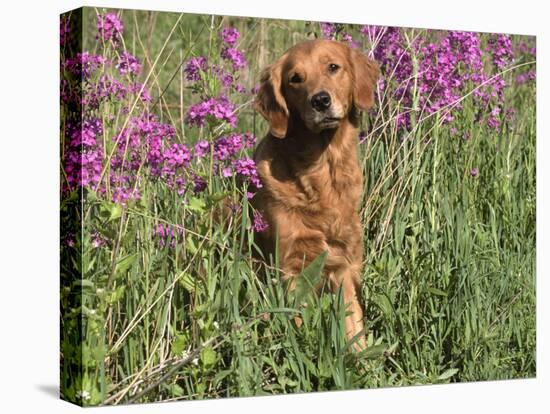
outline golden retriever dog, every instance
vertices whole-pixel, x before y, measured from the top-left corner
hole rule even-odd
[[[260,236],[259,244],[265,254],[274,254],[277,237],[280,266],[291,290],[303,268],[323,252],[327,252],[324,270],[324,282],[328,281],[334,292],[341,286],[348,313],[345,322],[347,339],[353,338],[364,330],[362,305],[360,299],[360,278],[363,256],[362,228],[358,211],[363,185],[363,181],[357,153],[359,112],[371,107],[374,99],[373,94],[379,71],[376,63],[360,52],[336,41],[312,40],[296,44],[262,72],[260,88],[254,106],[269,123],[270,130],[257,146],[254,157],[263,186],[254,197],[253,204],[264,216],[269,226]],[[354,349],[366,348],[365,334],[359,336]]]

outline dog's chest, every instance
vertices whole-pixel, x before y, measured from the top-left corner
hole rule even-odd
[[[349,203],[350,200],[352,187],[346,182],[340,174],[336,174],[332,168],[327,164],[314,171],[306,174],[300,175],[296,178],[297,186],[302,192],[298,196],[306,200],[304,206],[305,210],[324,210],[333,208],[342,202]]]
[[[352,153],[348,156],[335,159],[328,156],[308,170],[296,175],[296,179],[299,187],[305,195],[308,202],[306,208],[317,208],[320,210],[346,210],[347,206],[355,209],[359,200],[362,186],[361,174],[356,159]]]
[[[352,164],[345,166],[336,166],[327,163],[306,174],[299,175],[296,179],[298,191],[295,197],[301,200],[301,207],[293,210],[292,214],[301,222],[304,227],[324,233],[326,240],[339,240],[345,244],[346,234],[349,234],[349,228],[355,218],[361,192],[361,178],[358,167]]]
[[[335,155],[328,152],[314,161],[306,159],[300,159],[297,155],[283,151],[276,151],[274,157],[262,157],[262,151],[257,158],[259,174],[264,186],[258,197],[259,202],[267,213],[268,220],[273,228],[284,228],[290,232],[300,229],[308,229],[323,233],[327,239],[344,240],[349,226],[356,219],[362,188],[362,175],[359,167],[355,148],[351,147],[345,151],[341,150]],[[265,151],[268,155],[271,151]]]

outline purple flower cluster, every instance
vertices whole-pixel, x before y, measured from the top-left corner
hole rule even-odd
[[[98,109],[102,103],[109,102],[122,102],[130,95],[139,95],[140,99],[143,103],[151,102],[151,98],[147,89],[143,88],[141,83],[137,82],[126,85],[119,81],[119,80],[108,75],[101,75],[96,82],[83,83],[82,94],[74,94],[70,95],[66,93],[62,92],[62,99],[65,104],[75,100],[89,111]]]
[[[251,158],[246,157],[241,159],[237,159],[233,161],[232,166],[237,176],[254,185],[255,188],[258,189],[262,187],[262,185],[257,172],[255,163]]]
[[[112,187],[112,201],[119,204],[123,205],[127,204],[129,200],[138,200],[142,197],[139,189],[130,186],[129,182],[128,177],[120,177],[120,180],[116,175],[112,175],[110,179],[112,183],[117,185]]]
[[[70,247],[74,247],[76,244],[76,238],[74,233],[72,232],[68,232],[61,236],[61,244]]]
[[[500,129],[501,122],[500,117],[500,111],[501,113],[500,107],[496,106],[491,110],[490,115],[487,121],[487,124],[492,128],[497,130]]]
[[[519,84],[523,84],[529,81],[537,80],[536,79],[536,72],[533,70],[529,70],[516,76],[516,82]]]
[[[229,47],[226,47],[222,49],[220,56],[224,59],[230,62],[234,71],[236,71],[245,67],[247,63],[243,53],[237,49]]]
[[[183,144],[174,143],[168,148],[164,152],[164,167],[163,171],[172,171],[180,167],[187,167],[192,159],[191,153],[187,147]]]
[[[187,147],[183,144],[174,143],[163,152],[163,167],[161,172],[161,176],[169,187],[174,190],[180,195],[183,195],[187,189],[187,183],[185,179],[185,175],[186,169],[189,165],[191,160],[191,153]]]
[[[243,94],[247,92],[245,87],[236,81],[237,75],[234,73],[230,73],[224,70],[224,68],[217,65],[212,65],[212,72],[216,75],[220,82],[224,91],[228,91],[232,88],[236,92]]]
[[[412,89],[414,85],[411,51],[405,46],[406,41],[398,28],[374,26],[365,26],[361,29],[361,33],[371,41],[373,58],[378,62],[384,75],[378,85],[381,94],[387,89],[387,82],[392,81],[394,85],[392,89],[393,91],[391,98],[400,103],[400,106],[406,109],[398,111],[396,122],[398,128],[410,129],[410,112],[412,105]]]
[[[137,94],[141,91],[140,97],[142,102],[146,103],[151,100],[148,90],[143,88],[141,83],[136,82],[125,85],[119,80],[104,73],[104,69],[111,65],[110,61],[102,56],[83,52],[72,58],[67,58],[62,64],[62,69],[83,81],[71,85],[66,77],[61,79],[61,99],[64,104],[73,104],[84,107],[84,112],[97,109],[101,103],[109,101],[123,101],[130,94]],[[117,66],[121,74],[128,72],[138,74],[140,67],[139,62],[129,54],[125,54]],[[98,71],[101,75],[93,77]]]
[[[256,138],[251,134],[233,134],[219,138],[212,143],[203,139],[197,143],[192,151],[185,145],[175,141],[175,129],[170,125],[159,122],[155,116],[144,113],[143,115],[130,118],[126,127],[111,139],[116,148],[109,165],[108,183],[100,182],[106,159],[103,148],[103,124],[100,119],[91,117],[85,119],[82,123],[69,121],[66,126],[63,162],[66,176],[64,191],[69,191],[77,187],[88,187],[102,194],[109,192],[113,201],[122,204],[141,198],[139,177],[149,176],[151,180],[160,180],[173,190],[182,195],[187,191],[201,192],[207,187],[204,178],[192,171],[192,161],[198,161],[212,151],[216,163],[215,170],[220,172],[225,168],[231,168],[231,175],[236,174],[252,185],[260,186],[253,162],[247,158],[239,159],[243,150],[251,148],[254,144]],[[129,93],[138,93],[140,84],[125,85],[110,76],[101,75],[96,82],[89,82],[83,99],[86,114],[96,109],[105,101],[122,99]],[[235,121],[233,111],[225,108],[230,102],[224,98],[209,107],[209,115],[227,120],[232,125]],[[223,108],[215,108],[220,104]]]
[[[509,35],[498,35],[490,39],[485,51],[482,47],[479,34],[471,32],[451,31],[445,32],[429,31],[428,40],[414,40],[409,43],[399,28],[374,26],[365,26],[359,31],[370,41],[372,57],[380,64],[384,80],[379,83],[379,92],[383,93],[387,89],[392,91],[390,98],[398,101],[401,107],[396,116],[397,127],[407,130],[411,128],[412,113],[425,117],[439,112],[442,123],[453,121],[455,112],[460,108],[460,98],[473,90],[479,112],[479,118],[484,118],[488,126],[497,130],[501,127],[498,115],[502,107],[504,99],[503,93],[506,83],[498,73],[514,60]],[[484,57],[485,53],[491,56],[490,69]],[[414,92],[419,106],[413,107]],[[413,54],[417,62],[417,68],[413,67]]]
[[[199,193],[204,191],[207,187],[207,183],[205,179],[201,176],[191,172],[190,175],[193,185],[193,192],[195,193]]]
[[[98,119],[97,118],[86,119],[82,122],[68,122],[66,126],[65,139],[65,150],[62,161],[63,161],[66,178],[65,191],[79,186],[91,186],[92,188],[99,183],[101,173],[103,165],[103,150],[100,137],[103,135],[103,127],[102,122]]]
[[[334,40],[336,35],[337,29],[335,23],[321,22],[320,25],[322,34],[325,39]]]
[[[188,60],[185,66],[184,70],[187,80],[192,81],[200,81],[200,75],[201,71],[206,71],[208,67],[208,63],[206,58],[202,56],[198,56],[200,57],[195,57]]]
[[[115,119],[114,114],[100,119],[97,115],[103,104],[109,102],[119,105],[121,113],[125,113],[128,104],[126,100],[138,95],[142,103],[147,104],[151,99],[148,90],[139,82],[123,82],[115,75],[138,75],[141,69],[141,65],[137,58],[125,51],[120,51],[116,66],[105,56],[92,54],[87,51],[71,54],[72,50],[67,50],[68,55],[62,60],[61,101],[68,110],[63,113],[66,118],[63,131],[63,145],[62,152],[63,176],[62,191],[71,191],[79,187],[87,187],[102,194],[109,193],[112,200],[124,204],[129,200],[141,198],[136,171],[145,163],[143,145],[147,140],[136,135],[135,130],[163,134],[150,118],[146,115],[139,117],[141,124],[134,119],[129,122],[129,126],[112,140],[115,142],[114,155],[110,160],[110,165],[106,165],[111,146],[104,148],[105,132]],[[123,25],[115,14],[98,15],[98,34],[95,38],[111,42],[116,48],[121,44]],[[111,75],[108,70],[113,67],[119,70]],[[69,19],[63,23],[68,27]]]
[[[81,78],[89,78],[91,75],[93,73],[103,66],[109,64],[108,60],[102,56],[90,54],[90,53],[86,51],[82,53],[77,53],[74,58],[69,58],[64,62],[62,64],[62,69],[64,69],[76,77]]]
[[[461,32],[455,31],[450,33],[438,42],[423,46],[420,50],[422,58],[419,64],[418,84],[419,99],[421,110],[427,114],[431,114],[440,110],[443,122],[449,122],[453,120],[453,108],[459,108],[459,99],[462,94],[465,83],[469,78],[477,82],[482,75],[483,67],[481,50],[477,34],[470,32]]]
[[[129,93],[134,94],[139,94],[139,96],[142,102],[147,103],[151,102],[152,99],[148,89],[145,86],[145,85],[139,82],[134,82],[129,85],[128,88]]]
[[[522,55],[528,55],[531,57],[536,57],[536,51],[535,38],[533,37],[526,41],[524,40],[518,43],[517,52]]]
[[[223,59],[231,63],[233,71],[236,71],[245,67],[247,63],[243,52],[234,47],[237,41],[241,34],[234,28],[230,27],[226,27],[220,32],[220,37],[224,45],[223,46],[220,55]]]
[[[121,101],[125,99],[128,93],[128,88],[118,80],[108,75],[101,75],[97,81],[98,82],[88,82],[83,85],[84,87],[81,99],[81,104],[89,110],[98,109],[103,102],[112,101]]]
[[[152,234],[154,238],[158,240],[159,247],[164,248],[167,244],[172,248],[176,247],[177,240],[182,238],[184,234],[184,228],[178,225],[173,226],[168,224],[158,223],[153,228]]]
[[[121,132],[112,139],[119,143],[119,150],[123,153],[127,153],[128,149],[125,149],[126,145],[130,150],[135,150],[137,156],[143,147],[147,150],[148,160],[152,165],[156,166],[156,161],[160,160],[162,149],[162,144],[166,141],[171,142],[175,134],[175,130],[171,125],[158,122],[156,117],[153,114],[145,115],[138,117],[131,117],[126,128],[120,131]]]
[[[196,158],[200,158],[211,155],[210,154],[210,148],[211,146],[209,141],[205,140],[200,140],[195,144],[194,151],[194,155]]]
[[[228,136],[221,137],[216,140],[213,145],[214,149],[214,158],[221,161],[228,160],[235,157],[237,155],[243,150],[253,148],[256,140],[254,136],[250,133],[240,134],[235,133]]]
[[[260,211],[256,210],[253,215],[253,226],[252,226],[254,231],[259,233],[263,232],[268,229],[268,224],[265,220]]]
[[[494,69],[494,73],[485,73],[483,62],[480,62],[476,67],[470,79],[476,84],[484,84],[484,86],[476,90],[474,94],[479,107],[485,112],[489,111],[489,115],[485,119],[486,124],[491,128],[500,131],[502,123],[501,116],[504,106],[504,90],[508,85],[500,71],[515,61],[514,54],[512,50],[510,37],[507,35],[500,34],[491,37],[488,42],[487,51],[492,60],[491,62]]]
[[[500,34],[493,36],[489,39],[487,51],[491,53],[494,65],[499,69],[503,69],[514,61],[514,55],[512,50],[512,46],[510,36],[503,34]]]
[[[189,59],[186,63],[184,70],[185,76],[188,81],[195,82],[201,81],[201,73],[210,70],[209,73],[215,75],[221,83],[222,89],[224,92],[228,91],[232,88],[239,93],[245,93],[246,89],[240,84],[235,82],[236,74],[228,72],[221,66],[217,65],[211,65],[210,68],[206,57],[200,56]],[[244,58],[239,57],[240,52],[235,49],[226,48],[221,52],[228,54],[228,58],[232,63],[232,69],[233,73],[237,69],[237,66],[245,66],[246,64]],[[230,56],[231,52],[235,54],[235,56]]]
[[[91,233],[91,243],[92,247],[97,248],[98,248],[108,243],[108,240],[105,236],[100,233],[96,231],[95,231]]]
[[[198,141],[195,145],[194,150],[194,158],[199,159],[205,157],[209,157],[211,153],[214,161],[214,170],[222,177],[227,178],[235,176],[248,185],[250,184],[257,189],[262,187],[256,168],[254,161],[247,157],[238,158],[245,150],[253,148],[257,139],[250,133],[240,134],[234,133],[227,136],[223,136],[211,143],[205,140]]]
[[[141,198],[139,177],[148,175],[151,180],[161,180],[169,188],[181,195],[188,191],[201,192],[206,188],[206,180],[192,171],[192,163],[198,161],[212,152],[215,163],[214,168],[223,177],[231,177],[235,175],[245,183],[259,189],[261,184],[253,161],[246,157],[240,158],[244,150],[252,148],[255,142],[255,137],[249,133],[224,136],[211,143],[205,140],[197,142],[192,151],[184,144],[175,142],[175,130],[171,125],[159,122],[154,115],[145,115],[138,117],[131,117],[126,127],[112,139],[115,145],[115,152],[111,158],[108,185],[99,182],[106,158],[103,149],[103,125],[100,119],[94,118],[87,119],[81,124],[67,123],[65,152],[63,161],[67,178],[65,191],[80,187],[88,187],[102,194],[110,192],[112,201],[122,204]]]
[[[184,198],[190,193],[200,193],[207,188],[206,174],[200,173],[197,167],[210,167],[210,155],[213,155],[213,171],[218,180],[225,179],[230,186],[235,178],[249,197],[254,188],[262,187],[254,163],[245,153],[256,143],[253,134],[228,134],[211,141],[201,139],[193,146],[186,145],[171,124],[165,123],[151,113],[148,104],[152,99],[146,87],[137,80],[142,68],[139,59],[124,49],[122,21],[113,13],[98,16],[98,33],[96,37],[105,49],[105,56],[88,52],[77,53],[68,47],[62,49],[61,82],[62,116],[62,193],[66,194],[80,188],[90,190],[121,205],[127,205],[141,198],[145,183],[154,184]],[[234,28],[226,28],[221,34],[223,43],[222,59],[231,64],[209,65],[205,57],[191,58],[183,69],[187,80],[194,82],[193,90],[200,93],[201,101],[190,107],[185,120],[189,126],[217,125],[236,127],[235,105],[226,97],[229,91],[245,92],[238,82],[239,74],[235,72],[247,65],[244,56],[236,47],[240,34]],[[153,227],[153,236],[160,247],[174,247],[184,234],[183,228],[159,223]],[[212,88],[202,85],[202,71],[219,78],[221,86],[218,97],[210,96]],[[92,248],[100,248],[109,242],[99,231],[89,235]],[[65,44],[69,25],[67,21],[62,23],[60,30],[60,43]],[[267,225],[256,217],[253,228],[262,230]],[[66,240],[65,244],[75,245],[74,237]],[[132,105],[138,98],[138,106]]]
[[[217,74],[219,79],[221,83],[224,88],[229,88],[233,85],[234,79],[232,75],[223,71],[223,69],[215,66],[214,69],[215,73]]]
[[[534,37],[531,37],[518,43],[516,48],[514,52],[517,56],[517,60],[528,61],[534,61],[536,58],[536,46]],[[534,81],[536,80],[536,70],[532,68],[522,69],[520,73],[516,75],[515,79],[516,83],[521,85],[527,82]]]
[[[359,42],[355,41],[350,33],[343,31],[343,26],[340,24],[331,23],[327,22],[320,23],[321,30],[321,34],[324,39],[333,40],[337,40],[348,43],[349,46],[353,48],[359,48]]]
[[[175,132],[174,128],[168,124],[161,123],[152,115],[145,115],[140,117],[131,117],[129,125],[112,139],[117,144],[116,152],[111,160],[111,186],[117,189],[115,201],[123,203],[133,199],[139,199],[141,195],[137,189],[139,184],[136,180],[140,171],[148,173],[152,180],[161,179],[169,187],[181,195],[187,190],[184,178],[191,159],[191,153],[185,145],[174,142]]]
[[[224,27],[222,30],[220,35],[223,42],[224,43],[231,46],[235,45],[237,41],[240,37],[240,33],[235,28],[231,27]]]
[[[115,13],[109,13],[104,15],[99,14],[97,21],[97,27],[98,33],[97,38],[102,40],[106,42],[111,41],[116,45],[120,42],[123,33],[124,27],[122,22]]]
[[[360,47],[360,44],[356,41],[353,39],[352,35],[346,32],[341,32],[339,41],[340,40],[344,42],[348,43],[349,46],[356,49]]]
[[[201,102],[191,106],[188,111],[186,121],[188,125],[202,127],[207,120],[216,120],[228,123],[232,128],[236,126],[237,119],[235,115],[235,110],[234,105],[224,96],[217,98],[210,98]]]
[[[136,76],[140,74],[141,68],[141,64],[137,58],[129,53],[125,51],[120,54],[120,56],[116,67],[119,71],[120,75],[131,74]]]

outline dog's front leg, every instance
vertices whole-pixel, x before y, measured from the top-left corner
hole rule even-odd
[[[340,287],[342,287],[344,303],[346,307],[345,329],[348,340],[352,339],[364,330],[363,311],[359,297],[360,293],[359,272],[353,265],[348,265],[330,275],[330,279],[332,291],[336,293]],[[360,351],[366,349],[366,344],[365,335],[361,334],[357,339],[353,346],[355,350]]]

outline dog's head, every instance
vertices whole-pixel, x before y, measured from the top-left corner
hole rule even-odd
[[[324,130],[337,128],[342,120],[357,109],[364,110],[371,107],[374,99],[373,94],[379,71],[376,63],[360,52],[342,43],[328,40],[313,40],[300,43],[292,47],[277,61],[262,71],[260,88],[255,103],[257,110],[269,121],[271,134],[279,138],[285,138],[291,114],[297,114],[308,129],[316,133]]]

